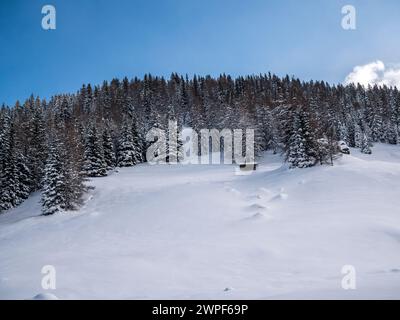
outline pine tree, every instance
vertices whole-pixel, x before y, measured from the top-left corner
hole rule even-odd
[[[361,127],[357,124],[355,124],[354,129],[354,142],[355,140],[354,146],[357,148],[361,148],[363,143],[363,140],[364,136]]]
[[[267,150],[271,150],[275,153],[277,152],[279,145],[279,140],[277,132],[276,127],[273,122],[273,117],[270,110],[264,108],[258,107],[256,113],[257,119],[257,123],[255,135],[255,154],[260,156],[262,152]]]
[[[15,206],[17,202],[17,195],[18,191],[17,186],[18,182],[16,179],[16,160],[13,154],[13,147],[11,123],[9,116],[7,116],[3,121],[3,126],[1,136],[0,151],[0,162],[1,160],[0,169],[0,212],[7,210]]]
[[[315,164],[315,160],[317,157],[318,150],[318,145],[316,137],[316,133],[314,129],[311,124],[310,116],[309,112],[303,109],[300,112],[300,125],[301,129],[305,142],[305,144],[306,152],[309,158],[309,161],[313,162],[313,164]]]
[[[289,145],[286,158],[290,165],[290,168],[305,168],[313,166],[315,163],[315,158],[312,156],[315,154],[315,150],[311,149],[311,145],[310,136],[311,138],[310,129],[308,126],[308,122],[305,118],[303,113],[301,111],[294,114],[293,126],[293,130],[291,136],[289,140]]]
[[[98,135],[97,130],[94,124],[90,124],[86,134],[84,154],[84,161],[83,170],[85,174],[89,177],[101,177],[107,175],[107,167],[106,163],[104,159],[104,154],[101,142]]]
[[[42,211],[43,215],[50,215],[66,209],[66,205],[67,201],[66,196],[66,177],[64,173],[64,168],[65,164],[63,160],[65,153],[63,149],[63,144],[55,138],[51,143],[49,150],[49,156],[46,163],[44,180],[42,194]]]
[[[30,193],[32,185],[31,178],[26,159],[22,153],[18,151],[15,140],[16,140],[16,134],[13,123],[9,115],[6,115],[2,121],[2,127],[0,133],[0,212],[10,209],[20,204],[27,199]]]
[[[171,104],[167,108],[167,119],[168,123],[166,127],[168,128],[167,133],[167,148],[166,153],[167,151],[166,161],[169,163],[175,163],[180,162],[183,158],[183,143],[179,133],[181,130],[178,123],[175,111],[175,109]]]
[[[287,160],[290,164],[290,168],[303,168],[312,166],[312,162],[309,159],[305,149],[305,141],[301,134],[300,129],[297,129],[293,135],[290,140],[289,151],[287,158]]]
[[[83,111],[88,114],[89,113],[91,112],[93,104],[93,100],[94,101],[92,88],[90,84],[88,84],[87,87],[83,86],[82,88],[83,98]]]
[[[77,167],[75,162],[71,158],[67,157],[67,161],[64,165],[65,187],[65,210],[77,210],[83,203],[83,198],[84,193],[89,189],[85,186],[82,172]]]
[[[367,154],[371,154],[372,152],[369,145],[370,143],[366,133],[362,133],[361,146],[360,145],[361,151],[362,153]]]
[[[57,138],[53,137],[50,143],[48,160],[47,158],[45,169],[45,175],[43,180],[42,199],[42,211],[43,215],[50,215],[62,211],[79,209],[83,202],[82,197],[87,190],[81,173],[79,167],[70,153],[66,151],[64,142]]]
[[[192,126],[192,120],[190,111],[189,106],[189,102],[187,90],[185,81],[183,77],[181,77],[180,82],[180,98],[179,105],[183,118],[182,122],[184,126]]]
[[[113,141],[108,126],[106,126],[103,130],[102,136],[102,140],[104,155],[104,160],[107,167],[107,170],[110,170],[114,168],[116,163],[116,159],[115,154]]]
[[[386,126],[386,134],[387,142],[390,144],[395,145],[398,143],[398,139],[399,139],[397,130],[396,125],[392,122],[388,122]]]
[[[27,161],[25,157],[24,157],[20,152],[14,160],[16,162],[15,171],[16,190],[15,197],[16,195],[15,201],[15,205],[18,205],[28,198],[30,194],[32,185],[31,174],[29,169],[27,165]]]
[[[350,144],[350,141],[348,129],[346,125],[344,123],[340,123],[339,126],[339,136],[340,140],[345,142],[346,144]]]
[[[378,111],[374,113],[372,122],[371,123],[372,138],[374,142],[380,142],[384,141],[384,127],[382,118],[381,114],[378,109]]]
[[[142,135],[140,131],[138,131],[137,127],[137,121],[135,117],[132,121],[131,128],[132,135],[133,139],[134,151],[135,149],[134,156],[135,164],[138,164],[143,162],[145,158],[146,148],[145,140]]]
[[[142,153],[138,142],[139,138],[134,121],[132,124],[129,120],[125,120],[120,136],[118,143],[117,162],[119,167],[128,167],[136,165],[142,161]]]
[[[32,191],[39,190],[42,186],[42,179],[44,175],[44,168],[47,156],[46,135],[46,130],[44,121],[43,116],[43,109],[38,100],[34,107],[32,118],[29,125],[29,148],[27,157],[28,167],[31,176],[32,184]]]
[[[7,163],[3,163],[2,171],[0,173],[0,212],[7,210],[12,208],[20,202],[18,196],[18,181],[16,176],[17,170],[15,164],[15,159],[12,154],[8,154],[4,155],[5,162]]]
[[[10,186],[14,185],[14,181],[10,181],[12,175],[10,171],[11,161],[12,157],[10,151],[10,127],[11,123],[9,114],[8,110],[2,109],[3,112],[0,115],[0,180],[0,213],[12,207],[12,201],[14,194],[10,190]]]

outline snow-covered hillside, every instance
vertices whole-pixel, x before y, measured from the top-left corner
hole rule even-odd
[[[363,155],[356,150],[339,160],[334,167],[325,166],[307,169],[287,170],[278,156],[267,154],[256,173],[248,176],[237,176],[233,166],[155,166],[143,165],[119,170],[108,177],[95,179],[91,183],[96,186],[81,211],[45,217],[40,216],[39,195],[35,195],[19,207],[0,216],[0,298],[28,299],[45,292],[41,287],[43,265],[53,265],[57,272],[57,289],[49,292],[62,299],[87,298],[153,299],[160,298],[215,298],[219,299],[256,298],[400,298],[400,150],[398,146],[376,145],[371,156]],[[353,265],[357,272],[357,290],[343,290],[341,269],[345,265]]]

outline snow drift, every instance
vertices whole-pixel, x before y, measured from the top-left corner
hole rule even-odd
[[[127,299],[247,299],[370,298],[400,298],[400,150],[399,146],[377,145],[373,150],[373,155],[363,155],[356,150],[337,161],[336,165],[292,170],[283,165],[280,157],[268,153],[260,163],[259,170],[249,176],[236,176],[234,166],[154,166],[142,165],[117,170],[108,177],[94,179],[90,182],[96,187],[89,195],[82,210],[46,217],[40,216],[39,194],[34,195],[19,207],[0,215],[0,299],[30,299],[41,293],[39,297],[56,297],[60,299],[102,299],[106,298]],[[56,269],[57,289],[45,293],[41,286],[43,265],[53,265]],[[357,290],[343,290],[341,269],[344,265],[353,265],[357,272]]]

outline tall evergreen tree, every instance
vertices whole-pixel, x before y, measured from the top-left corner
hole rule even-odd
[[[66,151],[64,142],[57,138],[53,137],[50,143],[48,160],[46,162],[42,193],[42,215],[50,215],[61,211],[70,210],[76,210],[83,202],[82,197],[87,188],[84,183],[81,173],[76,166],[68,152]]]
[[[31,174],[27,164],[27,161],[23,154],[19,153],[14,159],[16,163],[15,170],[16,192],[16,198],[15,205],[18,205],[28,198],[32,189],[32,185]]]
[[[104,155],[104,160],[108,170],[110,170],[115,167],[116,163],[116,158],[115,154],[113,141],[110,132],[108,125],[103,130],[102,136],[102,140]]]
[[[310,128],[308,120],[304,111],[298,110],[294,114],[293,124],[293,128],[292,133],[289,140],[289,147],[286,156],[291,168],[305,168],[313,166],[316,161],[315,155],[316,157],[315,143],[312,139],[311,128]]]
[[[17,149],[15,132],[11,118],[7,114],[3,121],[0,133],[0,184],[0,212],[14,207],[18,205],[28,198],[31,190],[32,184],[31,176],[28,168],[26,159],[22,153]]]
[[[43,215],[50,215],[66,209],[66,205],[67,201],[66,196],[66,179],[64,166],[66,165],[63,160],[65,155],[62,142],[54,138],[49,148],[49,156],[46,163],[42,194],[42,211]]]
[[[369,140],[366,133],[362,133],[361,143],[360,148],[361,148],[361,152],[365,154],[371,154],[372,152],[369,146]]]
[[[39,190],[42,186],[42,181],[44,174],[44,168],[47,156],[46,135],[46,128],[43,117],[44,112],[39,100],[35,105],[30,123],[29,124],[29,139],[29,148],[27,158],[28,163],[28,167],[30,172],[32,183],[32,191]]]
[[[90,124],[86,134],[84,154],[84,161],[83,170],[85,174],[89,177],[101,177],[107,175],[107,166],[104,157],[103,147],[101,142],[95,124]]]
[[[138,143],[138,134],[135,123],[127,120],[126,119],[121,130],[120,137],[118,143],[117,162],[119,167],[128,167],[136,165],[142,161],[142,153],[140,147]]]
[[[16,204],[17,200],[17,183],[15,173],[16,173],[15,160],[16,160],[13,154],[14,141],[13,139],[11,119],[8,113],[3,116],[2,122],[2,126],[0,126],[0,212],[7,210],[11,208]]]

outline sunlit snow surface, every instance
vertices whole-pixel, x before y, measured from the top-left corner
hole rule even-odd
[[[96,186],[79,212],[70,212],[47,217],[40,216],[39,194],[34,195],[20,207],[0,215],[0,299],[26,299],[49,294],[61,299],[307,299],[400,298],[400,146],[376,145],[371,156],[361,154],[357,150],[337,161],[334,167],[325,166],[299,170],[288,170],[279,156],[268,154],[260,161],[259,171],[249,176],[236,176],[234,166],[154,166],[144,165],[121,169],[107,177],[92,180],[91,184]],[[56,270],[56,290],[44,290],[41,286],[42,277],[41,270],[44,265],[53,265]],[[343,290],[341,269],[345,265],[353,265],[356,269],[356,290]]]

